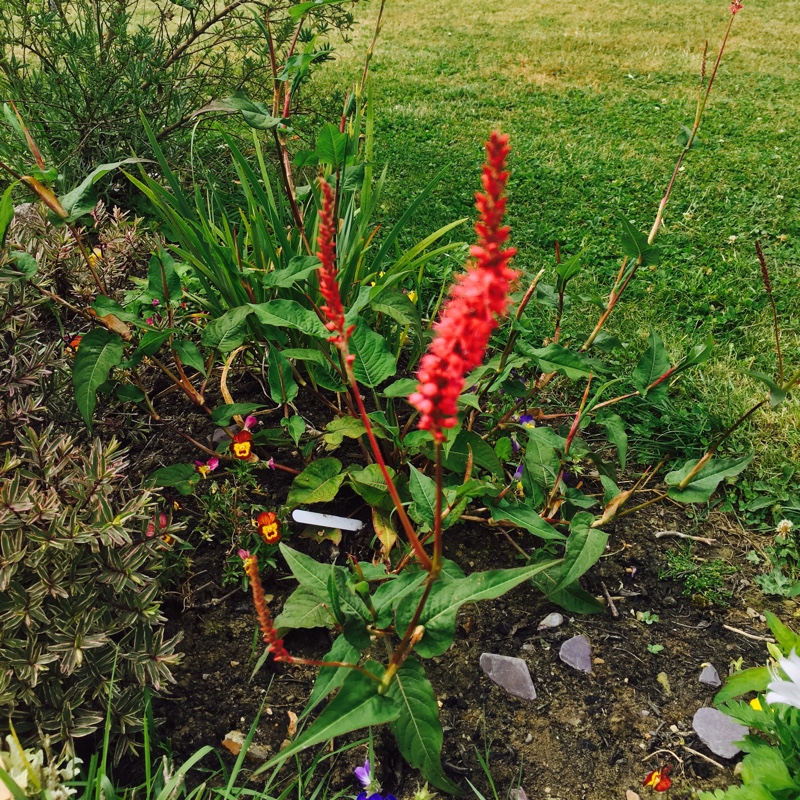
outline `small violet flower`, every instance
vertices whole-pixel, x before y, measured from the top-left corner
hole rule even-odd
[[[521,445],[517,442],[516,437],[512,436],[511,439],[512,453],[515,454],[519,452],[521,448]]]
[[[257,418],[253,415],[248,415],[244,421],[244,430],[250,430],[255,427],[258,423]]]
[[[355,767],[354,772],[355,776],[365,790],[370,786],[372,781],[371,772],[371,768],[369,759],[366,759],[363,766]]]
[[[524,471],[524,464],[520,463],[515,472],[513,476],[513,481],[517,481],[521,479]]]
[[[152,305],[154,308],[160,305],[160,301],[156,298],[153,298],[152,301]]]
[[[535,428],[535,420],[533,416],[528,414],[524,414],[519,416],[519,422],[523,427],[530,428]]]
[[[212,471],[216,470],[219,465],[219,459],[216,457],[211,457],[205,462],[199,461],[195,461],[195,471],[199,473],[205,480]]]
[[[793,649],[789,656],[778,659],[778,667],[790,680],[783,680],[775,668],[769,669],[772,679],[767,688],[766,700],[768,704],[781,703],[800,709],[800,655]]]

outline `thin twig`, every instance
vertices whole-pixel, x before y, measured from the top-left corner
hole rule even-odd
[[[724,766],[715,760],[698,751],[695,750],[685,745],[682,745],[683,749],[692,754],[698,757],[715,766],[720,769],[724,769]]]
[[[715,544],[717,540],[711,538],[694,536],[676,531],[664,530],[655,533],[654,537],[658,539],[666,537],[672,537],[700,542],[709,545]]]
[[[608,608],[614,618],[619,618],[619,613],[613,600],[609,592],[605,583],[601,581],[601,586],[603,593],[608,605]]]
[[[727,630],[738,634],[752,640],[765,642],[774,643],[775,639],[771,637],[767,637],[750,633],[735,627],[724,624],[721,626]]]

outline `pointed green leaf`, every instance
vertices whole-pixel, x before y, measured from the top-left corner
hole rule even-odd
[[[205,363],[202,355],[198,347],[191,340],[178,340],[173,343],[173,348],[183,364],[197,370],[201,375],[206,376]]]
[[[769,396],[770,406],[774,408],[781,404],[789,394],[769,376],[763,373],[748,370],[744,370],[747,374],[764,384],[769,390]]]
[[[320,163],[331,165],[334,169],[338,169],[344,162],[348,143],[348,135],[340,132],[337,126],[331,123],[325,123],[317,136],[316,145],[316,152]]]
[[[667,392],[666,382],[660,384],[649,392],[647,387],[669,370],[671,366],[669,356],[660,337],[655,331],[651,330],[648,342],[648,348],[642,356],[632,375],[633,384],[643,397],[648,397],[654,402],[658,402]]]
[[[413,519],[426,524],[430,528],[434,527],[436,504],[436,484],[431,478],[423,474],[412,465],[410,465],[409,490],[413,501],[409,509],[409,513]]]
[[[363,422],[359,419],[349,416],[335,418],[327,424],[325,429],[326,433],[322,436],[327,451],[333,451],[341,445],[345,437],[353,439],[357,439],[366,433],[366,428]]]
[[[578,380],[584,378],[588,378],[590,374],[596,375],[608,372],[607,368],[599,361],[581,353],[571,351],[559,344],[552,343],[544,348],[538,348],[523,347],[523,351],[536,359],[541,370],[546,373],[558,372],[564,374],[571,380]]]
[[[330,626],[333,620],[324,603],[317,598],[315,594],[302,585],[299,585],[286,601],[281,612],[274,620],[275,627],[283,634],[284,631],[296,629],[307,629]]]
[[[180,300],[183,293],[180,278],[175,269],[175,262],[171,255],[160,247],[150,258],[148,273],[148,288],[147,293],[151,298],[158,299],[162,304],[167,302],[174,303]]]
[[[621,245],[623,253],[641,266],[658,265],[660,258],[660,252],[657,246],[648,244],[648,237],[636,229],[624,215],[619,216],[622,226],[622,238]]]
[[[437,701],[432,687],[421,664],[412,656],[406,660],[398,671],[387,693],[399,703],[400,714],[390,725],[402,755],[412,767],[420,770],[424,779],[441,790],[453,794],[460,794],[459,788],[446,777],[441,766],[441,753],[443,741],[443,731],[439,718]]]
[[[598,415],[596,421],[600,425],[605,428],[608,441],[615,446],[620,464],[620,469],[624,471],[626,464],[628,438],[625,427],[625,422],[619,415],[612,413],[607,413]]]
[[[531,482],[547,492],[551,490],[558,474],[560,466],[560,456],[559,451],[565,446],[566,440],[547,427],[539,427],[531,429],[527,429],[528,437],[525,453],[525,469],[523,475],[523,484],[527,496],[532,494],[527,485]]]
[[[271,399],[277,404],[291,403],[297,396],[299,389],[294,377],[291,366],[287,358],[276,348],[272,348],[269,355],[268,378]]]
[[[493,520],[505,520],[513,523],[545,541],[564,541],[566,537],[542,519],[532,506],[526,503],[513,503],[503,500],[497,506],[489,506],[490,513]]]
[[[394,507],[384,478],[379,464],[370,464],[366,468],[352,471],[348,474],[353,488],[372,508],[381,507],[389,511]],[[386,467],[393,478],[395,473],[391,467]]]
[[[800,636],[787,627],[775,614],[765,608],[764,613],[767,623],[777,642],[779,648],[783,655],[787,656],[794,650],[800,653]]]
[[[294,478],[286,503],[289,508],[294,508],[302,504],[310,504],[330,501],[335,498],[345,477],[341,462],[335,458],[323,458],[313,462]]]
[[[679,488],[680,484],[698,462],[697,459],[688,461],[681,469],[669,473],[665,478],[665,482],[669,488],[667,493],[672,499],[686,503],[703,503],[708,501],[722,480],[728,477],[734,477],[743,471],[753,459],[753,454],[739,458],[729,459],[713,458],[699,471],[683,489]]]
[[[482,467],[497,477],[503,477],[503,468],[492,447],[477,434],[471,431],[462,431],[458,435],[442,463],[449,470],[463,475],[471,454],[474,464]]]
[[[6,189],[0,201],[0,248],[5,242],[6,233],[9,225],[14,217],[14,206],[12,197],[12,193],[18,182],[14,181]]]
[[[357,381],[364,386],[371,388],[375,387],[396,373],[396,360],[384,338],[370,329],[364,321],[359,319],[350,339],[350,352],[356,356],[353,368]]]
[[[723,687],[714,697],[714,705],[719,705],[729,700],[749,692],[764,692],[771,678],[768,668],[764,666],[745,670],[727,678]]]
[[[294,444],[299,445],[300,439],[305,431],[307,425],[301,415],[293,415],[287,419],[282,417],[281,421],[281,425],[287,428]]]
[[[201,341],[205,346],[216,348],[223,353],[232,351],[241,345],[244,341],[247,325],[247,318],[253,309],[250,305],[235,307],[209,323],[204,330]]]
[[[73,221],[94,210],[97,200],[97,193],[93,185],[107,174],[124,164],[139,163],[146,161],[146,159],[134,158],[129,158],[116,162],[103,164],[97,167],[73,190],[58,199],[68,215],[68,221]]]
[[[73,379],[76,403],[88,428],[91,429],[92,414],[96,404],[96,391],[107,379],[112,368],[120,364],[123,353],[123,343],[121,337],[105,329],[98,328],[91,331],[83,337],[75,359],[73,371]]]
[[[230,404],[226,404],[215,407],[211,416],[212,421],[221,427],[225,427],[230,424],[234,416],[246,416],[259,409],[264,407],[263,404],[253,403],[234,403]]]
[[[321,668],[300,719],[306,717],[330,693],[341,686],[351,670],[345,667],[332,667],[326,666]],[[329,652],[321,660],[328,662],[357,663],[360,654],[359,650],[351,645],[341,634],[334,642]]]
[[[329,599],[328,590],[328,582],[330,574],[333,569],[343,569],[329,564],[322,564],[310,557],[291,548],[282,542],[279,546],[281,552],[286,561],[289,568],[296,580],[319,600],[327,603]]]
[[[597,528],[591,528],[591,524],[594,520],[594,516],[587,512],[580,512],[574,516],[570,523],[570,535],[567,540],[561,575],[557,584],[551,591],[557,592],[574,583],[597,562],[604,551],[608,540],[608,535]]]
[[[309,747],[359,729],[391,722],[399,716],[400,710],[397,699],[378,693],[379,682],[366,676],[362,672],[351,670],[345,679],[338,693],[309,728],[289,745],[254,773],[257,774],[273,767]],[[373,662],[367,662],[364,666],[369,672],[379,677],[383,674],[383,667]]]
[[[386,386],[381,393],[384,396],[389,398],[406,397],[417,390],[418,381],[414,379],[402,378]]]
[[[282,328],[288,328],[295,329],[310,336],[327,338],[330,334],[314,312],[305,308],[294,300],[279,299],[260,304],[253,304],[248,306],[256,315],[262,324]]]
[[[319,268],[320,262],[316,256],[295,256],[289,262],[288,266],[283,269],[277,269],[269,272],[260,279],[263,287],[270,288],[288,288],[296,284],[305,282],[308,277]]]

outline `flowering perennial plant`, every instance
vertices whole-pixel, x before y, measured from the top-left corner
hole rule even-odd
[[[420,413],[419,429],[430,430],[436,442],[445,440],[444,429],[453,427],[457,421],[457,402],[463,388],[465,375],[481,364],[491,335],[498,325],[498,319],[506,315],[510,287],[517,274],[507,266],[517,250],[504,247],[510,228],[502,225],[506,205],[505,188],[509,174],[504,165],[509,151],[508,136],[494,131],[486,145],[487,160],[482,177],[483,193],[476,193],[476,204],[480,217],[475,227],[479,242],[470,249],[472,261],[451,289],[450,297],[435,331],[435,336],[426,355],[421,360],[417,376],[419,383],[416,391],[407,399]]]

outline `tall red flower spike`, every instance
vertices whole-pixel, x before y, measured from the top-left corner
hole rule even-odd
[[[317,242],[320,249],[317,254],[322,266],[317,270],[320,291],[327,303],[320,308],[328,320],[325,327],[334,334],[328,339],[343,351],[347,349],[347,341],[355,326],[346,327],[345,316],[337,277],[336,258],[336,251],[334,239],[336,233],[335,198],[333,190],[324,179],[320,178],[319,183],[322,194],[322,207],[320,211],[319,232]]]
[[[263,638],[275,660],[291,663],[293,659],[286,650],[282,639],[278,637],[266,600],[260,578],[257,557],[244,550],[240,550],[239,555],[243,560],[245,572],[250,580],[254,602]]]
[[[445,440],[444,429],[452,427],[457,423],[457,402],[464,385],[465,376],[482,363],[491,334],[507,311],[509,287],[518,274],[508,267],[509,260],[517,253],[515,248],[503,248],[511,228],[502,225],[506,205],[505,188],[509,174],[504,165],[509,151],[508,136],[494,131],[486,145],[487,160],[482,173],[483,193],[475,193],[479,219],[474,226],[479,240],[469,249],[472,259],[451,289],[449,299],[435,328],[435,335],[427,353],[421,360],[417,376],[419,383],[416,391],[407,399],[420,413],[419,429],[431,431],[436,441]]]

